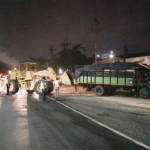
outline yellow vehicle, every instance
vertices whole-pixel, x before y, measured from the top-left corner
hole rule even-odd
[[[10,90],[11,93],[17,93],[19,89],[19,88],[24,89],[29,93],[31,93],[35,91],[37,94],[41,94],[42,92],[40,87],[41,79],[44,75],[46,77],[47,87],[47,93],[51,93],[53,90],[53,85],[52,81],[56,79],[56,77],[59,77],[62,82],[62,84],[69,85],[73,85],[73,79],[70,72],[68,70],[63,73],[62,75],[58,76],[52,68],[48,67],[46,70],[36,71],[36,63],[28,62],[23,62],[25,63],[20,63],[19,66],[18,70],[14,70],[9,73],[11,83]]]
[[[19,88],[24,89],[25,89],[29,92],[33,92],[33,89],[31,87],[31,81],[33,80],[33,76],[36,71],[36,63],[26,62],[24,63],[20,63],[18,69],[14,70],[9,72],[10,82],[11,80],[10,92],[14,93],[18,92]]]

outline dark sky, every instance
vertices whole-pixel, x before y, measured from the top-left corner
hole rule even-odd
[[[94,54],[94,34],[91,30],[91,26],[94,30],[95,26],[94,21],[95,13],[97,18],[100,22],[99,26],[102,30],[98,32],[98,53],[102,55],[103,54],[109,52],[111,49],[121,54],[121,51],[116,51],[119,47],[121,49],[123,46],[123,40],[125,40],[129,48],[129,52],[150,52],[150,0],[0,0],[0,50],[1,54],[0,59],[4,59],[7,55],[13,62],[15,58],[20,61],[27,59],[31,57],[38,57],[49,58],[50,54],[49,48],[53,45],[55,50],[54,53],[56,53],[62,49],[60,45],[66,38],[70,44],[69,48],[78,43],[81,43],[87,50],[88,57]]]

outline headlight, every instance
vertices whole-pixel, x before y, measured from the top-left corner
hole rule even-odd
[[[133,80],[129,80],[129,84],[133,84]]]
[[[8,74],[11,74],[12,71],[8,71]]]

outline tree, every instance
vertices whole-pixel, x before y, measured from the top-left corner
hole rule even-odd
[[[76,45],[72,47],[73,52],[74,51],[78,51],[76,50],[83,52],[87,51],[86,50],[82,45],[83,44],[76,44]]]
[[[63,50],[56,54],[57,55],[53,55],[53,56],[47,63],[47,65],[55,70],[55,71],[59,69],[60,68],[62,68],[64,70],[68,69],[73,72],[74,72],[75,67],[78,65],[83,65],[85,64],[87,60],[86,56],[82,53],[80,52],[82,51],[78,50],[79,46],[74,46],[72,50],[66,49],[68,50]]]

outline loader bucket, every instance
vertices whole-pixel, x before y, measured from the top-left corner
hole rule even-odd
[[[56,78],[56,74],[53,69],[48,67],[46,70],[39,71],[35,73],[33,74],[35,75],[43,77],[42,76],[48,77],[53,80],[57,79]]]
[[[70,72],[66,71],[62,74],[63,75],[58,76],[61,80],[63,84],[68,85],[74,85],[73,78]]]

